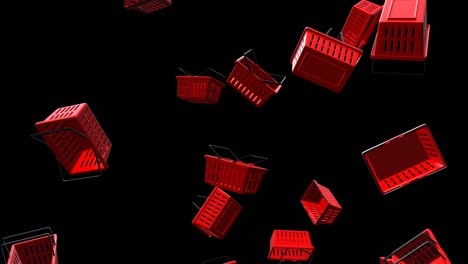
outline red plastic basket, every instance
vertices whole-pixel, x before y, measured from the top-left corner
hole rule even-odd
[[[329,89],[337,93],[341,92],[345,84],[348,80],[359,60],[363,52],[358,48],[343,42],[323,33],[317,31],[312,28],[306,27],[294,52],[290,61],[292,64],[292,73],[300,77]]]
[[[224,239],[224,238],[242,210],[241,205],[225,192],[219,188],[215,187],[192,221],[192,224],[209,237],[215,237],[219,239]]]
[[[243,56],[236,60],[235,65],[227,80],[227,82],[253,104],[259,108],[273,95],[278,93],[286,77],[284,75],[280,82],[278,82],[271,76],[281,76],[265,72],[258,64],[247,57],[247,54],[252,53],[254,60],[256,60],[252,50],[245,52]]]
[[[309,217],[312,221],[314,225],[324,224],[329,225],[333,223],[340,212],[341,212],[342,208],[328,188],[325,187],[317,183],[317,181],[313,180],[306,190],[301,199],[301,203],[306,211]]]
[[[365,0],[362,0],[353,6],[349,15],[345,23],[341,32],[342,41],[350,45],[357,47],[361,49],[368,41],[369,38],[374,31],[379,20],[382,9],[382,6],[373,3]]]
[[[427,23],[426,0],[386,0],[378,23],[377,32],[371,54],[371,59],[378,60],[400,60],[425,61],[427,57],[430,27]]]
[[[380,257],[380,264],[395,264],[399,263],[404,264],[449,264],[451,263],[446,254],[441,247],[437,241],[434,235],[430,229],[427,229],[422,232],[397,249],[388,256],[386,257]]]
[[[50,233],[41,233],[41,234],[27,238],[11,240],[14,242],[6,242],[7,238],[3,238],[2,251],[5,257],[5,251],[8,256],[7,264],[58,264],[57,247],[57,235]],[[26,234],[31,234],[42,229],[37,230],[31,231],[9,237],[10,238],[16,238]],[[9,244],[12,244],[9,250]]]
[[[35,127],[46,143],[55,155],[57,159],[63,166],[70,175],[75,175],[85,173],[95,172],[108,169],[108,165],[107,161],[112,145],[89,107],[86,103],[82,103],[74,105],[58,108],[43,121],[35,123]]]
[[[194,103],[207,104],[217,104],[219,101],[221,93],[225,85],[224,83],[210,76],[203,76],[204,73],[196,76],[182,69],[179,70],[183,71],[187,76],[176,76],[177,82],[177,97],[188,102]],[[209,70],[225,78],[225,76],[221,74],[210,68]]]
[[[139,11],[146,14],[151,13],[164,8],[168,7],[172,5],[172,0],[124,0],[124,8],[128,10],[134,10]]]
[[[308,231],[284,230],[274,230],[270,240],[270,249],[268,257],[269,260],[292,261],[306,261],[310,259],[314,250]]]
[[[363,152],[362,155],[378,188],[382,194],[386,194],[430,175],[446,167],[446,164],[440,151],[427,125],[423,124],[374,147]]]
[[[264,175],[268,170],[268,169],[255,165],[255,163],[247,163],[243,162],[228,148],[212,145],[209,146],[217,156],[205,155],[206,162],[205,177],[205,182],[211,185],[222,189],[240,194],[256,194],[258,190]],[[220,148],[228,150],[235,159],[222,158],[214,148]],[[258,158],[259,161],[266,160],[267,158],[254,155],[248,155],[241,158],[251,157]]]

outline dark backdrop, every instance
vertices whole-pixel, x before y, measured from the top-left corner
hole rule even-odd
[[[5,86],[15,92],[14,125],[15,161],[3,163],[11,170],[0,178],[5,208],[0,229],[1,237],[49,225],[58,235],[59,263],[161,262],[174,263],[201,263],[206,260],[226,255],[240,263],[268,263],[269,240],[274,229],[308,230],[315,248],[314,263],[374,263],[426,228],[430,228],[453,263],[462,263],[457,222],[461,215],[458,189],[449,151],[448,85],[435,85],[448,80],[442,73],[450,63],[445,55],[444,31],[448,26],[443,18],[444,6],[436,1],[429,1],[427,7],[431,32],[426,73],[422,76],[375,75],[371,73],[370,51],[374,35],[363,49],[363,55],[342,92],[337,94],[291,74],[290,58],[303,31],[306,26],[337,36],[355,1],[175,1],[171,7],[146,15],[122,9],[120,1],[107,0],[98,2],[54,1],[33,2],[19,1],[3,10],[1,22],[4,26],[9,47],[3,52],[12,59],[5,77],[14,77]],[[88,103],[113,145],[109,159],[109,168],[101,178],[65,183],[61,182],[55,159],[47,147],[31,139],[35,122],[43,120],[56,108],[83,102]],[[209,195],[212,187],[204,182],[204,154],[212,154],[209,144],[227,147],[240,156],[251,154],[267,157],[268,161],[260,164],[268,169],[256,195],[232,195],[244,208],[225,239],[208,238],[190,224],[198,209],[192,205],[196,195]],[[446,169],[385,196],[380,195],[361,157],[361,152],[423,123],[428,124],[448,165]],[[260,65],[268,72],[286,76],[282,89],[258,110],[227,83],[217,105],[192,104],[176,98],[178,67],[196,74],[210,67],[228,77],[238,58],[249,49],[253,50]],[[314,226],[298,201],[308,184],[314,179],[331,190],[344,209],[331,226]],[[13,123],[7,116],[4,124]]]

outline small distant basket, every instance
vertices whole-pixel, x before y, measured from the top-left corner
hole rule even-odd
[[[215,237],[219,239],[224,239],[233,224],[242,210],[242,206],[228,194],[219,188],[218,187],[214,187],[211,193],[207,198],[199,195],[197,197],[205,198],[206,199],[201,209],[196,203],[192,202],[199,210],[195,217],[193,219],[191,223],[203,233],[209,237]]]
[[[177,82],[177,97],[188,102],[194,103],[205,104],[215,104],[219,103],[220,96],[225,84],[220,81],[226,77],[218,72],[210,68],[203,72],[198,75],[194,75],[185,70],[179,68],[185,75],[176,76]],[[221,77],[219,80],[205,74],[210,71],[214,73]]]
[[[235,65],[227,80],[227,82],[253,104],[258,108],[259,108],[273,95],[278,93],[281,88],[286,76],[279,75],[268,73],[261,68],[258,64],[252,49],[246,52],[245,52],[243,56],[236,60]],[[280,83],[271,76],[279,77],[283,77]],[[253,60],[252,60],[246,56],[250,53],[252,54]]]
[[[306,190],[301,199],[301,203],[303,206],[314,225],[329,225],[333,223],[340,212],[341,212],[342,208],[329,189],[317,183],[317,181],[313,180]]]
[[[312,254],[315,248],[312,244],[308,231],[288,230],[274,230],[270,240],[270,249],[268,257],[269,260],[279,260],[280,263],[284,261],[309,261],[309,264],[312,260]]]
[[[205,182],[211,185],[222,189],[240,194],[256,194],[258,190],[264,175],[269,170],[254,164],[268,159],[267,158],[254,155],[247,155],[241,158],[244,159],[251,157],[258,159],[258,161],[253,163],[247,163],[240,160],[229,148],[212,145],[209,146],[217,156],[207,155],[203,156],[206,160],[205,178]],[[224,158],[219,155],[215,148],[221,148],[229,151],[234,158],[235,159]]]

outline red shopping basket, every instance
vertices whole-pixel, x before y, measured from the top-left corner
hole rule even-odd
[[[242,206],[229,195],[219,188],[215,187],[207,198],[205,202],[192,221],[192,224],[209,237],[215,237],[219,239],[224,239],[224,238],[242,210]],[[198,208],[198,207],[194,202],[193,204]],[[202,196],[197,196],[203,198]]]
[[[427,57],[428,46],[430,27],[427,23],[426,0],[386,0],[378,24],[377,32],[371,54],[371,59],[384,60],[404,60],[425,61]]]
[[[269,260],[290,261],[307,261],[312,259],[312,254],[314,250],[308,231],[284,230],[274,230],[270,240],[270,249],[268,257]]]
[[[194,103],[207,104],[218,104],[220,96],[225,84],[219,80],[209,76],[205,76],[204,73],[210,71],[215,73],[223,78],[224,80],[225,76],[221,74],[210,68],[206,71],[198,75],[194,75],[184,70],[179,68],[183,72],[187,75],[183,76],[176,76],[177,82],[178,83],[177,90],[177,97],[188,102]]]
[[[341,92],[345,84],[348,80],[359,60],[362,54],[362,50],[349,44],[345,43],[326,34],[317,31],[311,28],[306,27],[294,52],[290,61],[292,64],[292,73],[300,77],[317,84],[337,93]]]
[[[386,0],[377,27],[377,32],[371,54],[371,65],[373,73],[393,74],[402,75],[423,75],[426,70],[426,64],[429,40],[430,26],[427,22],[426,0]]]
[[[394,251],[389,255],[385,257],[380,257],[380,264],[395,264],[399,263],[404,264],[449,264],[451,263],[446,254],[441,247],[437,241],[434,235],[430,229],[427,229],[422,232],[404,244]]]
[[[345,23],[341,32],[342,41],[348,44],[356,47],[361,49],[367,43],[369,38],[374,31],[379,20],[382,9],[382,6],[373,3],[365,0],[362,0],[356,4],[352,7],[351,11]]]
[[[227,80],[227,82],[247,99],[257,107],[259,108],[273,95],[278,93],[286,77],[284,76],[268,73],[261,68],[256,62],[257,61],[253,52],[253,50],[246,51],[243,56],[236,60],[235,65]],[[283,77],[281,81],[277,82],[272,76],[278,76]],[[254,61],[247,57],[248,53],[252,53]]]
[[[240,194],[256,194],[258,190],[264,175],[269,170],[258,166],[253,163],[247,163],[240,160],[229,148],[212,145],[209,146],[217,156],[205,155],[206,162],[205,177],[205,182],[211,185],[222,189]],[[224,158],[219,155],[215,148],[227,149],[234,158],[235,159]],[[267,158],[254,155],[248,155],[241,158],[243,159],[250,157],[256,158],[260,161],[267,160]]]
[[[301,199],[301,203],[306,211],[309,217],[312,221],[314,225],[324,224],[329,225],[333,223],[340,212],[341,212],[342,208],[328,188],[325,187],[317,183],[317,181],[313,180],[306,190]]]
[[[34,263],[43,264],[58,264],[57,249],[57,235],[51,232],[50,228],[43,228],[3,238],[2,241],[2,252],[4,257],[5,263],[10,264],[30,264]],[[25,235],[29,235],[29,237],[25,237]],[[8,260],[5,259],[7,255]]]
[[[172,0],[124,0],[124,8],[128,10],[134,10],[139,11],[146,14],[151,13],[164,8],[168,7],[172,5]]]
[[[80,179],[84,177],[74,177],[88,173],[93,173],[108,169],[108,165],[107,161],[112,145],[89,107],[86,103],[82,103],[58,108],[43,121],[34,124],[39,133],[30,135],[35,139],[48,145],[56,157],[59,162],[74,179]],[[42,137],[43,141],[39,138]]]
[[[446,164],[434,139],[427,124],[423,124],[406,132],[399,135],[363,152],[362,155],[378,188],[382,194],[386,194],[432,174],[446,167]]]

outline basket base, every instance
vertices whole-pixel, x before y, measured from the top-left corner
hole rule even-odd
[[[421,76],[425,74],[426,70],[426,61],[413,61],[391,60],[377,60],[373,59],[371,63],[371,72],[374,74],[402,75],[417,76]]]

